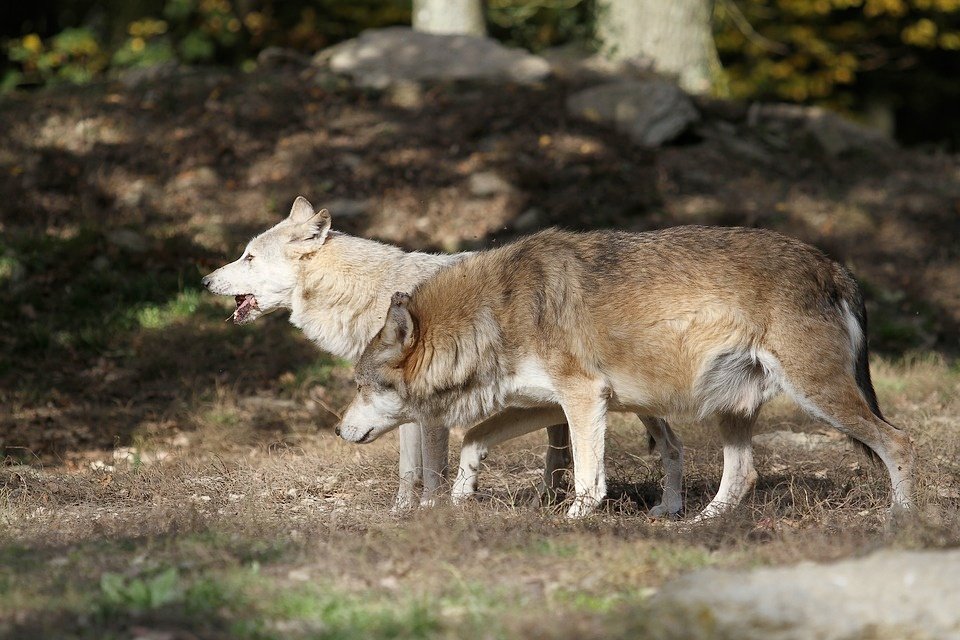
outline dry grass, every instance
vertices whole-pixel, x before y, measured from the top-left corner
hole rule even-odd
[[[347,637],[359,633],[374,637],[514,637],[568,637],[580,634],[636,635],[623,621],[641,619],[646,597],[666,579],[706,565],[745,566],[848,557],[883,546],[942,547],[960,543],[960,476],[957,435],[960,430],[960,374],[939,359],[875,362],[876,385],[889,419],[911,431],[918,446],[920,507],[916,518],[891,531],[886,522],[887,478],[838,439],[813,452],[758,449],[759,489],[730,517],[694,528],[681,522],[649,522],[643,511],[658,492],[659,462],[648,454],[636,422],[618,418],[609,437],[611,497],[601,513],[578,523],[530,505],[545,445],[539,433],[493,452],[482,477],[482,496],[462,510],[446,506],[397,517],[388,512],[395,487],[396,441],[390,437],[366,447],[351,446],[325,431],[308,430],[301,405],[243,398],[225,388],[193,410],[201,428],[172,442],[156,437],[79,472],[8,465],[0,490],[0,631],[86,637]],[[721,469],[720,442],[709,426],[676,425],[687,445],[686,501],[689,513],[704,505],[716,489]],[[758,430],[819,431],[823,429],[783,400],[766,409]],[[259,426],[286,420],[302,425],[264,444]],[[347,371],[335,366],[334,382]]]

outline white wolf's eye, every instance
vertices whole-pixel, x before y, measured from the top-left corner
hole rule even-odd
[[[252,255],[248,255],[243,259],[247,262],[249,262],[253,260],[254,256]]]

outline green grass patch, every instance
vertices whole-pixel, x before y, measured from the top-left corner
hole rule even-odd
[[[180,292],[171,300],[162,304],[148,304],[136,310],[135,315],[137,321],[142,328],[154,330],[162,329],[173,323],[185,320],[196,314],[201,305],[201,292],[197,290],[185,290]]]
[[[578,547],[573,544],[564,544],[549,538],[538,540],[527,546],[525,550],[536,555],[564,558],[571,558],[576,556],[578,552]]]

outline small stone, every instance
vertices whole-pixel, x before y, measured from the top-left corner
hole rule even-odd
[[[604,84],[581,91],[569,97],[567,101],[567,109],[573,116],[613,126],[616,130],[626,134],[637,144],[648,147],[657,147],[677,137],[699,118],[699,114],[688,95],[672,82],[659,78],[621,81]]]
[[[180,191],[195,188],[210,188],[218,186],[220,181],[218,176],[212,168],[203,166],[181,172],[172,180],[169,186],[175,191]]]
[[[514,188],[511,184],[495,172],[489,171],[472,174],[469,178],[469,190],[472,195],[478,197],[491,197],[500,194],[513,192]]]
[[[400,108],[413,110],[421,108],[424,104],[424,96],[423,87],[417,82],[409,80],[401,80],[394,83],[390,88],[388,95],[388,100],[392,105]]]
[[[107,233],[107,240],[112,244],[130,253],[143,253],[147,251],[148,247],[147,241],[141,234],[129,229],[116,229]]]
[[[521,232],[529,232],[541,226],[542,224],[543,213],[540,209],[533,207],[525,211],[516,218],[513,223],[514,229]]]
[[[307,56],[295,50],[288,48],[274,46],[270,46],[262,50],[258,55],[256,59],[257,68],[269,69],[287,66],[305,67],[310,65],[311,59]]]

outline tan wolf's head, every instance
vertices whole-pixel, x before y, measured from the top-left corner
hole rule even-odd
[[[287,218],[251,240],[237,260],[218,269],[202,279],[202,284],[214,294],[234,296],[237,305],[232,318],[236,324],[246,324],[271,311],[291,307],[293,294],[297,281],[298,261],[303,257],[320,249],[327,237],[331,226],[331,216],[325,208],[315,213],[313,206],[303,196],[297,196]]]
[[[391,303],[384,326],[367,347],[356,364],[355,371],[358,393],[346,410],[337,431],[338,435],[351,442],[367,443],[413,419],[406,405],[407,387],[403,370],[404,364],[415,346],[417,329],[415,321],[408,309],[410,294],[398,292],[392,296]]]

